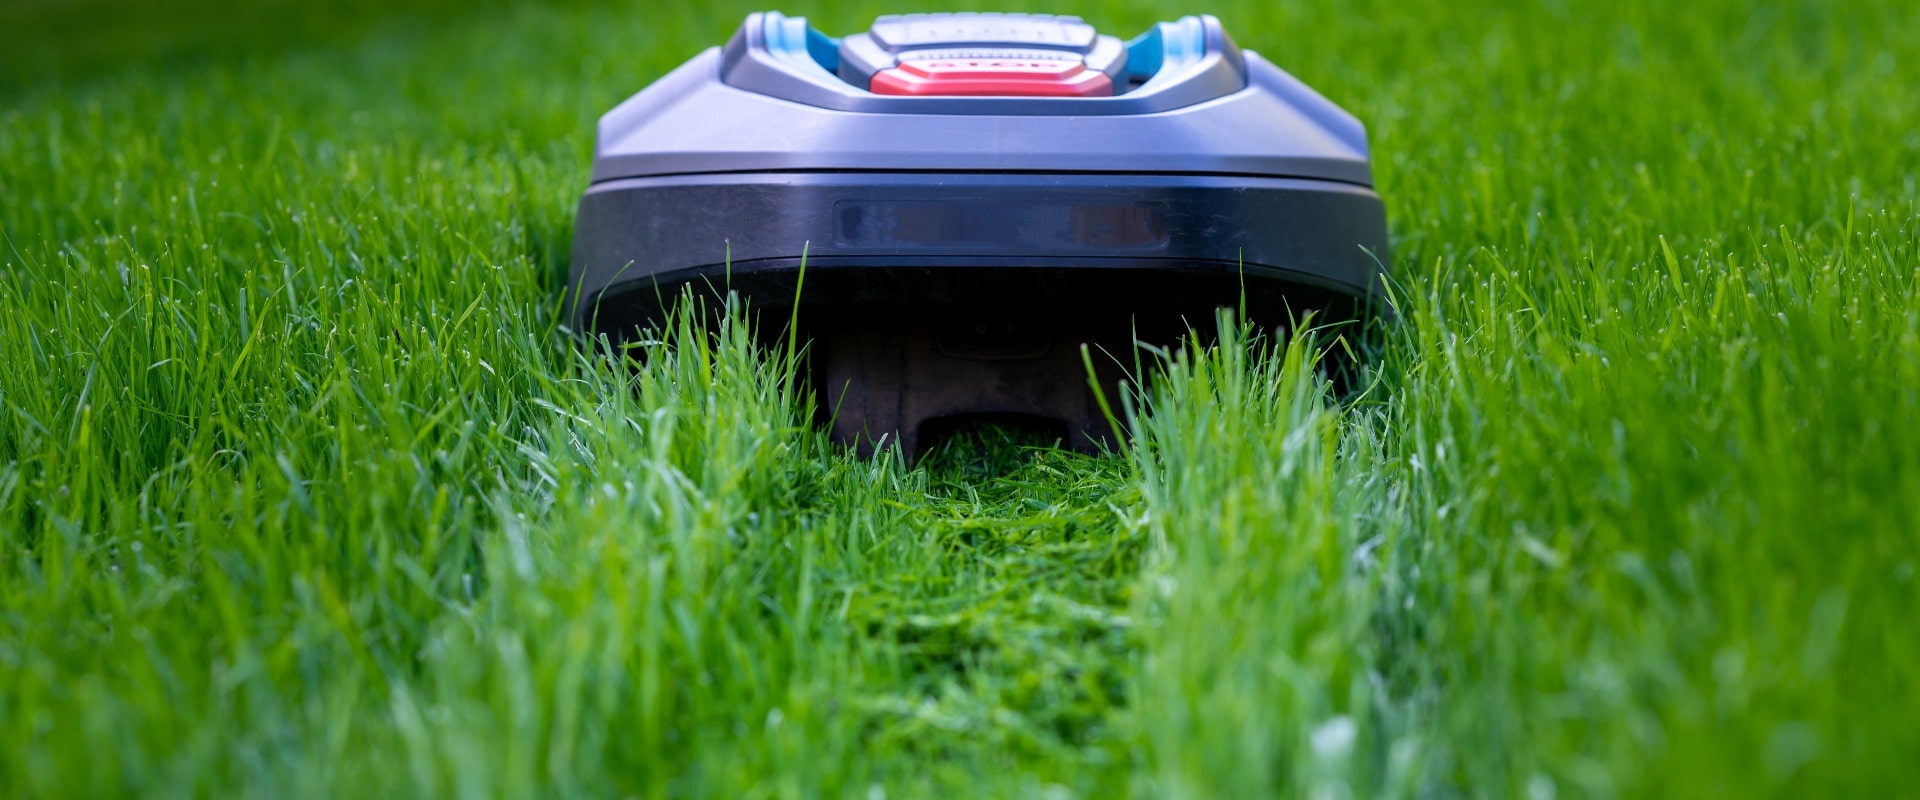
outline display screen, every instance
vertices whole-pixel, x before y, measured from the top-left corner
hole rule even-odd
[[[834,209],[836,234],[840,245],[858,247],[937,248],[947,250],[1055,249],[1064,247],[1105,249],[1157,249],[1168,244],[1165,206],[1154,203],[1112,204],[1047,203],[994,205],[951,201],[848,201],[838,202]]]

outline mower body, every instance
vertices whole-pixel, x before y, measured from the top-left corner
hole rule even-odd
[[[1188,17],[1124,42],[1073,18],[1006,14],[946,14],[882,17],[869,32],[836,40],[778,13],[753,14],[727,46],[708,50],[606,114],[600,123],[590,186],[580,202],[568,289],[575,330],[620,339],[660,322],[683,290],[742,293],[756,309],[785,316],[797,303],[823,419],[837,438],[864,451],[894,440],[915,454],[927,433],[961,417],[1002,416],[1056,425],[1064,445],[1088,450],[1113,437],[1092,388],[1117,381],[1136,342],[1171,343],[1192,327],[1210,326],[1216,308],[1237,306],[1262,325],[1283,326],[1312,310],[1323,319],[1358,319],[1374,307],[1388,264],[1383,206],[1373,190],[1365,130],[1354,118],[1261,56],[1240,50],[1213,17]]]

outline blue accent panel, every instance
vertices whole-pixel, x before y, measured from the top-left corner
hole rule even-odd
[[[1135,38],[1126,45],[1127,53],[1127,68],[1129,75],[1133,80],[1143,82],[1158,73],[1162,65],[1164,56],[1164,35],[1161,25],[1157,24],[1153,29]]]
[[[768,51],[781,61],[805,70],[825,70],[830,76],[838,67],[838,42],[812,29],[803,17],[788,17],[777,12],[766,12],[763,16],[763,35]]]
[[[1182,67],[1199,62],[1207,55],[1207,32],[1202,18],[1189,16],[1173,22],[1165,22],[1158,25],[1162,32],[1165,63],[1162,67]]]
[[[808,49],[813,59],[829,72],[837,73],[839,69],[839,62],[840,40],[826,35],[816,30],[808,28]]]
[[[1208,53],[1206,25],[1200,17],[1188,16],[1173,22],[1158,23],[1154,28],[1128,44],[1128,72],[1134,81],[1150,81],[1161,76],[1177,76],[1185,69],[1198,64]]]

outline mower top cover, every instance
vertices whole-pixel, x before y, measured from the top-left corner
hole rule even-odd
[[[1311,310],[1326,319],[1360,319],[1374,306],[1387,268],[1385,218],[1372,184],[1365,130],[1357,120],[1275,65],[1236,46],[1213,16],[1186,17],[1123,42],[1073,17],[977,13],[882,16],[867,32],[835,39],[794,18],[769,12],[751,15],[726,47],[710,49],[613,109],[600,122],[590,185],[579,206],[569,290],[572,323],[583,334],[621,339],[660,322],[688,285],[701,293],[740,292],[753,309],[786,315],[797,302],[822,417],[837,437],[866,451],[891,440],[916,453],[926,433],[959,418],[997,415],[1057,426],[1063,444],[1089,450],[1114,433],[1095,408],[1081,346],[1101,349],[1113,381],[1135,343],[1168,340],[1210,326],[1215,308],[1233,306],[1267,327],[1284,327]]]

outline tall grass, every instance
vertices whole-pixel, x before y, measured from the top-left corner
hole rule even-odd
[[[1131,415],[1136,436],[1133,462],[1143,491],[1142,523],[1150,543],[1140,579],[1139,611],[1152,624],[1146,628],[1133,695],[1144,752],[1142,791],[1157,796],[1251,796],[1273,791],[1386,793],[1402,780],[1407,764],[1388,764],[1388,745],[1375,726],[1389,710],[1371,681],[1382,653],[1370,626],[1383,578],[1375,556],[1387,537],[1402,535],[1379,468],[1376,431],[1358,411],[1345,421],[1334,404],[1310,336],[1282,342],[1253,334],[1223,313],[1217,347],[1188,346],[1168,355],[1147,401]]]
[[[1225,3],[1188,10],[1142,0],[1072,6],[1113,31],[1199,9],[1369,122],[1395,239],[1397,317],[1350,392],[1334,393],[1318,370],[1321,342],[1260,337],[1223,318],[1219,347],[1165,352],[1146,391],[1115,409],[1136,432],[1125,451],[1091,459],[976,430],[917,467],[841,453],[810,427],[790,354],[757,350],[737,305],[712,330],[679,323],[628,353],[581,345],[559,322],[560,277],[595,114],[731,30],[750,5],[502,7],[426,30],[444,8],[392,9],[272,46],[101,49],[10,91],[0,126],[0,785],[24,797],[144,794],[1272,796],[1903,794],[1913,774],[1920,639],[1911,630],[1920,495],[1920,109],[1911,88],[1920,12],[1904,3],[1551,3],[1466,9],[1447,4]],[[930,4],[829,3],[805,10],[833,31]],[[8,50],[9,75],[46,53]]]

